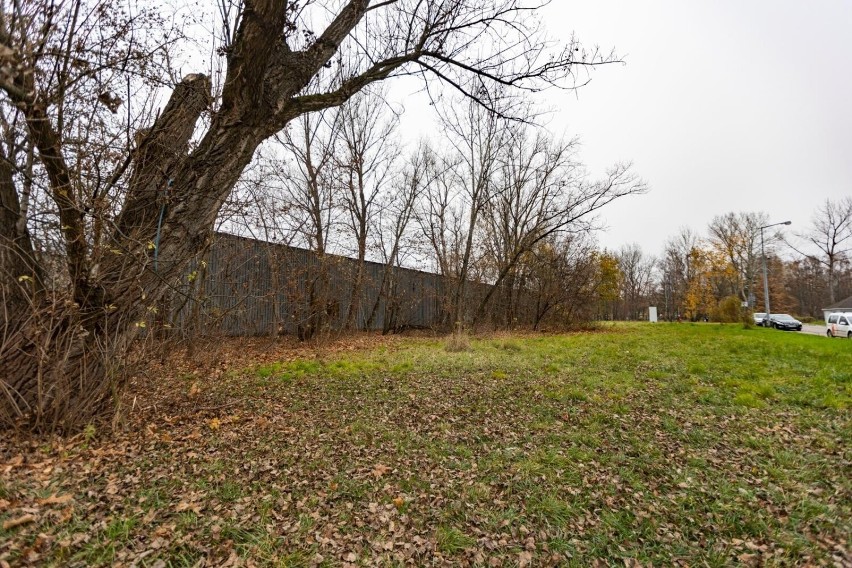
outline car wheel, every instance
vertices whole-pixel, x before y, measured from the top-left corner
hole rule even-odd
[[[852,331],[849,331],[847,337],[848,339],[852,339]]]
[[[832,338],[833,336],[831,331],[830,329],[826,331],[826,335],[828,338]]]

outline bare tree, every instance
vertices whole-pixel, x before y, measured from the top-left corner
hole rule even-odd
[[[291,228],[300,236],[302,241],[317,257],[316,266],[305,267],[306,283],[302,298],[295,287],[291,291],[292,305],[296,307],[295,317],[299,339],[309,339],[322,330],[329,331],[329,319],[336,316],[329,295],[329,274],[331,259],[328,255],[330,238],[339,213],[339,200],[334,181],[335,145],[340,124],[337,118],[338,112],[329,110],[300,116],[295,122],[294,128],[287,128],[282,136],[277,137],[292,160],[288,167],[284,165],[279,172],[279,181],[284,193],[283,199],[290,204],[287,213]]]
[[[25,140],[19,140],[17,125],[6,120],[3,114],[4,137],[0,149],[0,294],[6,311],[4,319],[8,320],[20,315],[9,311],[24,310],[37,291],[44,288],[44,271],[36,256],[27,222],[29,205],[33,190],[33,146]],[[20,176],[20,199],[18,199],[15,176]],[[26,164],[18,163],[23,154]]]
[[[574,141],[556,142],[543,135],[530,136],[525,128],[513,128],[502,149],[500,176],[494,197],[488,202],[490,234],[494,243],[497,270],[494,285],[481,300],[476,312],[478,320],[484,316],[489,302],[498,289],[512,274],[522,257],[533,250],[539,243],[557,234],[567,232],[589,232],[594,226],[594,215],[598,210],[616,199],[629,195],[645,193],[647,185],[631,172],[629,164],[617,164],[609,169],[605,178],[592,182],[573,159]]]
[[[651,294],[653,285],[653,273],[656,263],[655,259],[646,255],[638,244],[633,243],[622,247],[617,254],[619,269],[621,276],[621,295],[624,308],[623,317],[630,320],[639,319],[644,308],[643,306]]]
[[[62,420],[83,420],[112,393],[114,384],[108,375],[115,367],[111,353],[121,352],[135,325],[156,308],[156,301],[144,302],[132,320],[124,319],[118,307],[95,281],[109,279],[109,265],[138,274],[140,266],[129,266],[121,244],[113,239],[113,221],[120,207],[133,158],[139,156],[139,130],[152,119],[153,90],[168,72],[169,49],[177,35],[155,12],[145,9],[128,12],[80,2],[56,3],[48,2],[12,3],[0,5],[0,121],[6,141],[0,201],[3,205],[0,282],[7,301],[0,338],[0,365],[3,369],[0,420],[8,425],[25,416],[35,428],[52,429]],[[151,208],[159,211],[167,184],[151,192]],[[173,284],[172,277],[159,277],[161,294]],[[141,246],[147,249],[156,238],[154,234]],[[100,355],[91,356],[83,345],[87,344]],[[20,161],[21,148],[25,149],[26,160]]]
[[[793,313],[814,317],[822,319],[823,315],[822,309],[826,307],[826,300],[829,296],[827,290],[827,270],[817,259],[811,256],[805,256],[801,258],[794,259],[787,263],[785,269],[785,287],[791,297],[795,299],[797,305]]]
[[[404,242],[410,224],[415,214],[415,208],[425,187],[429,186],[436,173],[435,155],[425,143],[421,143],[416,149],[393,186],[393,190],[379,211],[378,249],[385,267],[378,288],[378,294],[367,318],[366,327],[370,330],[377,315],[382,299],[386,306],[383,322],[383,334],[396,328],[397,320],[396,315],[400,307],[396,301],[396,268],[402,259]]]
[[[392,182],[393,167],[396,160],[398,143],[394,136],[397,125],[397,114],[386,112],[386,92],[374,92],[364,91],[342,106],[339,113],[337,127],[339,150],[336,154],[338,184],[342,187],[341,196],[349,231],[355,239],[355,251],[357,266],[350,290],[350,301],[343,327],[347,329],[354,325],[360,306],[360,298],[365,278],[365,263],[372,220],[376,216],[377,200],[384,186]]]
[[[692,280],[695,276],[695,268],[691,262],[693,258],[692,251],[701,246],[701,241],[696,233],[688,227],[681,227],[676,235],[666,241],[661,261],[661,283],[666,309],[665,317],[672,319],[683,315],[684,302]]]
[[[472,101],[462,106],[451,105],[443,119],[448,138],[454,149],[452,167],[448,172],[454,185],[459,189],[459,214],[464,220],[459,263],[455,276],[456,280],[451,303],[451,322],[464,324],[467,288],[470,278],[479,220],[493,197],[494,187],[492,179],[496,173],[498,155],[508,133],[507,125],[499,110],[487,108]]]
[[[531,137],[524,126],[507,127],[507,135],[499,154],[499,168],[494,177],[494,196],[486,204],[486,240],[494,260],[495,274],[495,291],[482,299],[477,311],[478,318],[483,317],[488,302],[498,287],[506,284],[506,324],[511,326],[514,319],[517,269],[524,254],[532,251],[536,244],[563,228],[569,220],[564,217],[567,203],[564,199],[567,187],[576,183],[575,176],[576,163],[572,160],[575,141],[564,143],[554,143],[542,132]]]
[[[837,201],[826,200],[817,210],[813,217],[810,230],[798,236],[820,252],[814,255],[806,254],[820,263],[826,268],[826,275],[829,298],[829,303],[833,304],[836,300],[837,280],[836,270],[839,265],[848,258],[848,254],[852,249],[852,197],[844,197]]]

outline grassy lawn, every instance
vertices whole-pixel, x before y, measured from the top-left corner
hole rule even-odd
[[[129,420],[126,433],[102,436],[92,429],[74,438],[25,444],[4,439],[0,483],[0,561],[10,564],[181,566],[205,564],[297,566],[478,564],[487,566],[602,565],[762,565],[841,564],[852,561],[852,463],[850,412],[852,397],[852,341],[704,323],[608,326],[601,332],[559,336],[511,336],[474,340],[470,351],[446,353],[442,340],[410,339],[381,342],[369,349],[330,349],[317,356],[291,355],[227,364],[215,372],[153,365],[125,403]]]

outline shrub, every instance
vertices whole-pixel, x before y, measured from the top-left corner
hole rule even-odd
[[[722,323],[736,323],[744,320],[742,318],[743,311],[741,307],[741,299],[737,296],[728,296],[720,301],[715,310],[713,319]]]
[[[456,329],[447,339],[445,346],[445,350],[448,352],[460,352],[470,350],[470,343],[468,334],[465,332],[460,323],[456,326]]]

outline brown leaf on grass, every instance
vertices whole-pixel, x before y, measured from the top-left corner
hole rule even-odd
[[[166,546],[168,542],[165,538],[158,536],[153,538],[149,544],[149,548],[153,550],[158,550]]]
[[[26,514],[26,515],[8,520],[3,523],[3,530],[8,530],[31,523],[36,521],[36,517],[31,514]]]
[[[60,511],[53,511],[57,524],[61,524],[69,521],[73,516],[74,509],[72,505]]]
[[[191,510],[197,514],[201,512],[202,506],[196,503],[192,503],[185,501],[181,501],[175,508],[176,512],[182,512],[187,510]]]
[[[71,494],[57,495],[59,494],[54,494],[46,498],[37,500],[38,504],[42,505],[65,504],[74,499]]]
[[[388,466],[381,464],[376,464],[373,469],[371,473],[376,479],[380,478],[391,470]]]

